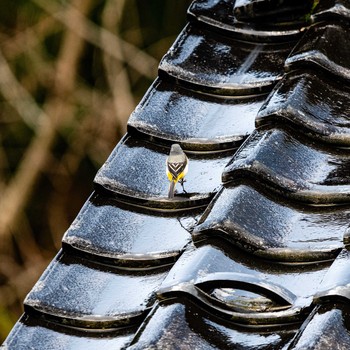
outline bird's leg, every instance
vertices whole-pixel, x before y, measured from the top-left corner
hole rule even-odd
[[[187,194],[188,194],[184,187],[184,182],[186,182],[186,180],[185,179],[181,179],[180,181],[179,179],[179,182],[182,188],[184,193]]]
[[[175,181],[171,181],[169,187],[168,198],[174,198],[175,190]]]

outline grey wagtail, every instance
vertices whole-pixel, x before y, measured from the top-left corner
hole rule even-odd
[[[188,159],[186,155],[183,151],[179,144],[173,144],[170,151],[169,155],[166,161],[166,170],[167,176],[170,182],[169,190],[168,194],[168,198],[174,198],[174,193],[176,184],[179,180],[181,184],[183,184],[183,180],[188,170]]]

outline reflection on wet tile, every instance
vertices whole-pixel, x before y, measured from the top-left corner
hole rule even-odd
[[[312,0],[236,0],[234,7],[234,15],[240,20],[252,20],[263,19],[263,21],[275,20],[282,21],[283,19],[298,20],[311,11],[314,1]]]
[[[245,252],[223,243],[211,241],[211,245],[207,244],[192,250],[187,249],[172,268],[159,289],[158,293],[173,294],[180,295],[181,289],[212,276],[218,276],[218,283],[215,285],[215,279],[210,283],[211,289],[222,288],[222,282],[219,282],[219,277],[228,274],[235,282],[230,284],[239,285],[238,281],[242,279],[242,286],[234,290],[240,289],[261,295],[270,296],[279,304],[281,299],[276,299],[276,294],[283,295],[284,300],[288,300],[294,305],[298,305],[298,313],[303,306],[307,307],[310,303],[331,262],[304,265],[280,264],[253,256]],[[252,309],[259,307],[259,303],[266,305],[266,301],[249,295],[238,296],[235,300],[235,305],[240,305],[242,301]],[[283,311],[278,311],[275,315],[284,317]],[[278,319],[274,321],[272,313],[270,320],[278,323]],[[258,317],[254,315],[245,317]],[[259,282],[263,287],[259,288]],[[288,308],[284,312],[289,313]],[[264,294],[260,293],[265,290]]]
[[[155,349],[173,349],[175,344],[179,344],[179,339],[181,339],[181,349],[230,349],[261,350],[276,349],[289,342],[295,333],[295,329],[279,330],[260,329],[255,331],[251,329],[245,329],[232,324],[226,323],[219,319],[205,312],[191,303],[185,300],[181,300],[181,303],[169,304],[160,304],[152,315],[139,330],[136,336],[137,341],[128,348],[132,350]]]
[[[244,146],[236,154],[223,173],[223,179],[225,183],[242,178],[251,178],[282,194],[304,202],[319,203],[341,203],[350,201],[350,153],[346,150],[335,148],[322,148],[318,144],[304,138],[300,135],[296,138],[297,134],[292,135],[280,129],[275,129],[264,132],[257,131],[250,136]]]
[[[148,274],[146,270],[132,271],[118,270],[108,266],[90,263],[86,260],[71,256],[66,253],[62,253],[52,262],[26,298],[24,303],[26,310],[39,312],[58,320],[62,323],[85,328],[110,328],[137,322],[154,302],[154,293],[166,275],[168,271],[152,270]]]
[[[131,116],[128,123],[128,129],[131,133],[136,130],[162,142],[178,142],[186,149],[195,150],[217,150],[217,149],[238,147],[242,142],[254,129],[254,123],[256,115],[267,95],[263,95],[244,98],[233,98],[201,94],[161,80],[157,80]]]
[[[231,31],[235,25],[235,19],[233,11],[234,5],[234,1],[228,0],[194,0],[188,9],[188,13],[196,18],[200,21],[214,25],[217,27],[232,28]]]
[[[281,201],[280,197],[275,200],[266,196],[249,186],[242,185],[235,187],[224,188],[214,200],[204,214],[200,224],[195,228],[193,235],[195,240],[201,240],[206,238],[221,237],[251,253],[282,261],[302,261],[323,260],[335,258],[337,254],[343,247],[343,236],[349,224],[350,208],[334,207],[322,207],[296,206],[291,203]]]
[[[304,350],[321,349],[344,350],[349,348],[350,340],[350,306],[345,304],[341,304],[336,307],[332,305],[324,305],[317,307],[305,323],[296,337],[292,344],[288,349],[291,350]]]
[[[188,25],[183,31],[160,63],[160,74],[165,73],[182,82],[190,84],[198,89],[224,95],[246,95],[259,93],[263,91],[269,91],[282,76],[284,62],[295,43],[293,42],[276,45],[270,45],[236,41],[196,27]]]
[[[84,206],[79,214],[63,238],[63,242],[82,252],[93,254],[97,259],[118,265],[135,266],[163,264],[173,262],[191,239],[190,232],[197,221],[199,215],[202,211],[191,211],[171,213],[150,211],[142,211],[138,208],[113,201],[95,193]]]
[[[89,332],[62,326],[44,321],[27,315],[24,315],[16,324],[3,345],[6,350],[26,350],[30,349],[41,350],[97,350],[95,349],[113,350],[122,348],[128,345],[132,338],[134,331],[126,329],[118,332],[116,331],[107,332],[104,330],[93,332]]]
[[[131,137],[126,137],[119,143],[103,166],[96,175],[95,184],[115,194],[151,207],[170,208],[192,207],[198,205],[207,204],[220,186],[221,182],[221,174],[225,166],[232,157],[235,150],[215,153],[201,154],[188,153],[189,163],[189,169],[185,179],[184,187],[185,193],[180,184],[176,186],[177,194],[173,200],[167,198],[169,182],[166,173],[166,159],[169,153],[169,147],[159,147],[146,142],[137,140]]]
[[[259,41],[263,42],[276,41],[286,41],[293,40],[301,34],[301,23],[290,22],[278,23],[274,21],[269,22],[263,21],[252,24],[238,21],[237,20],[234,15],[234,10],[235,2],[230,0],[196,0],[191,5],[188,11],[190,18],[213,29],[219,30],[223,32],[223,34],[228,34],[232,37],[244,39],[250,41]]]
[[[349,39],[350,35],[350,31],[349,27],[345,25],[331,24],[328,25],[322,24],[310,27],[296,46],[286,61],[286,69],[291,70],[301,67],[312,67],[317,69],[321,69],[328,73],[335,75],[336,77],[348,80],[350,79],[350,43]]]
[[[314,13],[312,16],[313,22],[328,21],[350,20],[350,8],[348,0],[322,0],[324,1],[319,1]]]
[[[323,141],[347,146],[350,145],[350,88],[342,84],[340,88],[338,83],[321,74],[316,75],[312,72],[299,71],[285,76],[278,85],[275,90],[269,97],[259,112],[256,121],[257,127],[269,125],[282,125],[288,123],[295,128],[322,140]]]
[[[343,249],[333,263],[322,281],[322,283],[319,287],[319,290],[316,294],[314,298],[316,302],[328,301],[337,301],[350,302],[350,268],[349,270],[350,262],[350,253],[347,249]]]

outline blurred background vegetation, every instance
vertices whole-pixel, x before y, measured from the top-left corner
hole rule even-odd
[[[2,0],[0,4],[0,345],[22,312],[23,299],[61,246],[61,238],[92,190],[92,181],[96,172],[106,159],[126,129],[126,122],[130,114],[156,76],[158,63],[185,24],[189,0]]]

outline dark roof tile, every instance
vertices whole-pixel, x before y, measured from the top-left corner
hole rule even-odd
[[[349,87],[343,84],[340,87],[338,82],[327,78],[323,75],[312,71],[302,71],[298,70],[289,74],[284,77],[259,111],[256,121],[257,127],[270,126],[279,126],[287,123],[294,128],[325,142],[332,143],[339,145],[350,145],[350,91]]]
[[[316,350],[321,349],[344,350],[349,349],[350,339],[350,326],[349,322],[350,318],[350,309],[349,304],[341,304],[336,307],[333,305],[323,305],[316,308],[315,309],[300,330],[292,344],[288,349],[291,350]]]
[[[319,290],[316,294],[314,298],[316,302],[328,302],[330,301],[335,302],[339,301],[348,302],[350,301],[350,268],[349,270],[350,262],[350,252],[344,248],[339,254],[327,272],[319,288]]]
[[[333,75],[333,78],[340,78],[350,81],[350,43],[349,38],[350,34],[350,30],[347,25],[333,24],[322,24],[312,26],[305,34],[293,50],[285,63],[288,70],[292,70],[301,67],[313,67],[314,69],[321,70]]]
[[[222,272],[231,272],[259,278],[271,283],[282,286],[298,297],[309,298],[318,290],[319,283],[325,274],[332,262],[328,262],[309,264],[276,264],[276,262],[254,256],[232,246],[228,246],[220,240],[212,240],[203,244],[196,244],[196,247],[189,247],[181,256],[162,283],[161,288],[167,288],[198,279],[207,275]]]
[[[194,18],[201,22],[206,23],[213,27],[224,28],[228,30],[234,30],[236,20],[235,19],[233,11],[234,5],[234,1],[228,0],[194,0],[188,10],[188,14]]]
[[[223,173],[223,182],[235,181],[239,178],[249,177],[259,181],[263,181],[265,185],[277,192],[289,197],[299,200],[312,203],[336,203],[349,202],[350,196],[350,176],[348,169],[350,158],[349,151],[333,148],[325,148],[295,134],[291,134],[280,129],[273,129],[265,132],[256,131],[236,154]]]
[[[91,262],[63,252],[52,262],[24,301],[25,309],[28,313],[43,314],[47,319],[73,326],[87,328],[113,328],[139,322],[152,305],[154,301],[155,291],[159,286],[166,275],[168,271],[159,269],[149,270],[127,270],[117,269],[110,266],[91,263]]]
[[[170,76],[184,83],[203,91],[209,91],[213,93],[227,95],[246,95],[269,91],[277,81],[281,78],[284,62],[296,42],[290,42],[272,46],[265,44],[243,42],[218,35],[214,32],[201,29],[189,24],[183,31],[159,64],[160,74]]]
[[[234,15],[235,1],[229,0],[197,0],[192,3],[188,11],[191,21],[197,21],[199,24],[204,25],[212,30],[220,31],[224,34],[237,38],[249,41],[258,41],[262,42],[277,41],[290,41],[301,35],[302,26],[306,23],[297,23],[293,22],[283,23],[276,23],[274,20],[269,23],[265,22],[255,23],[247,23],[239,21],[237,19]]]
[[[165,303],[158,306],[157,307],[151,317],[146,320],[144,327],[140,328],[135,338],[135,342],[130,344],[129,350],[160,349],[231,349],[258,350],[278,349],[290,341],[295,332],[295,329],[279,330],[268,328],[259,329],[258,334],[250,329],[246,329],[239,327],[230,327],[230,325],[193,304],[187,300],[180,300],[180,302],[169,305]]]
[[[349,271],[350,257],[350,251],[343,249],[328,270],[319,287],[319,291],[314,296],[314,303],[315,307],[300,329],[292,344],[288,349],[293,350],[305,350],[328,349],[344,350],[349,348],[350,340],[350,310],[349,306],[350,292],[350,275]]]
[[[292,322],[299,322],[306,317],[306,313],[312,302],[312,297],[324,276],[329,263],[304,265],[279,265],[270,261],[253,257],[232,247],[228,249],[224,244],[212,241],[211,245],[207,244],[194,249],[185,251],[166,277],[158,291],[158,298],[162,299],[185,298],[190,299],[202,308],[229,322],[244,325],[279,325]]]
[[[17,323],[14,327],[11,333],[1,349],[7,349],[26,350],[30,349],[41,350],[75,350],[79,349],[90,350],[102,349],[106,350],[119,349],[129,344],[135,330],[126,328],[118,331],[115,330],[109,331],[104,330],[88,331],[75,328],[66,327],[29,316],[25,314]]]
[[[286,18],[291,19],[298,19],[311,11],[314,1],[312,0],[235,0],[234,13],[237,18],[241,20],[254,20],[261,19],[265,21],[274,20],[278,19],[279,20]]]
[[[214,150],[238,147],[242,142],[254,129],[254,121],[257,113],[267,95],[261,95],[242,98],[234,98],[204,94],[182,88],[181,86],[157,79],[153,86],[145,96],[131,116],[128,122],[128,130],[132,135],[136,131],[142,134],[137,136],[149,138],[164,143],[180,143],[186,150]]]
[[[169,263],[174,261],[191,238],[189,232],[198,220],[198,215],[203,211],[167,212],[151,211],[118,202],[95,193],[86,203],[77,217],[63,238],[63,243],[72,247],[80,252],[92,254],[90,258],[107,262],[111,264],[138,267]]]
[[[268,197],[252,187],[245,185],[225,187],[213,201],[204,214],[199,225],[195,227],[193,234],[195,240],[202,240],[208,238],[221,237],[251,253],[275,260],[284,261],[302,261],[325,260],[335,258],[343,246],[343,236],[347,229],[350,212],[350,207],[321,207],[305,206],[295,203],[283,201],[280,197],[274,198]]]
[[[318,2],[315,13],[311,16],[314,22],[331,20],[336,21],[342,20],[349,21],[350,19],[350,6],[348,0],[323,0]]]

